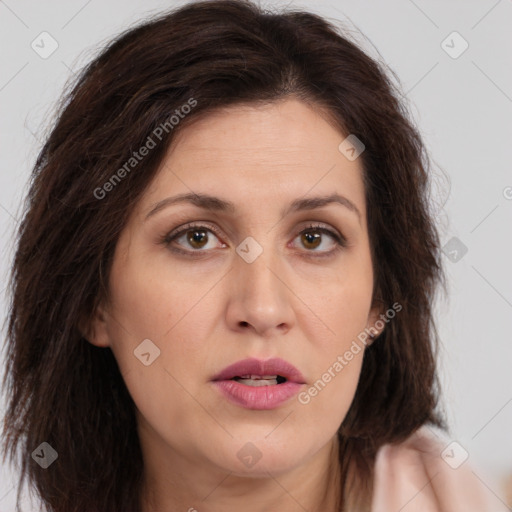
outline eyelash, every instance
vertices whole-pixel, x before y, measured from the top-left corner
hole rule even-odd
[[[190,223],[185,225],[177,231],[172,231],[163,236],[161,240],[162,244],[174,252],[179,254],[183,254],[192,257],[201,257],[203,253],[209,252],[206,250],[185,250],[169,246],[172,242],[193,229],[200,231],[210,231],[220,239],[221,235],[215,227],[196,223]],[[310,231],[318,232],[329,235],[336,243],[335,248],[329,251],[310,251],[306,250],[306,252],[311,254],[316,258],[323,258],[330,257],[347,246],[347,241],[345,237],[332,230],[317,224],[311,224],[296,234],[294,238]]]

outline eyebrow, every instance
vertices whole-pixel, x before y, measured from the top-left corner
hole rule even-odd
[[[234,203],[211,195],[198,193],[185,193],[179,195],[166,198],[154,204],[144,220],[146,220],[168,206],[183,203],[189,203],[206,210],[233,213],[237,210]],[[316,209],[331,204],[340,204],[357,215],[360,222],[361,218],[361,213],[354,203],[347,198],[336,193],[329,195],[298,199],[293,201],[281,211],[281,216],[283,217],[293,212]]]

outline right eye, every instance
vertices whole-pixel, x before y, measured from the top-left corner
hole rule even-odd
[[[190,253],[204,252],[215,248],[215,246],[208,246],[211,241],[211,235],[218,239],[218,234],[216,229],[211,226],[207,226],[199,224],[188,224],[165,235],[162,242],[172,250],[182,253]],[[175,241],[181,248],[186,247],[183,249],[178,249],[171,246]],[[226,247],[226,244],[221,243],[221,246]]]

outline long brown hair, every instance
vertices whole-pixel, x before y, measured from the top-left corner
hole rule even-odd
[[[51,512],[139,512],[143,463],[132,402],[111,350],[94,346],[86,341],[83,330],[101,299],[108,296],[108,276],[116,243],[130,212],[154,176],[176,132],[218,108],[244,103],[271,102],[292,96],[317,106],[344,135],[353,134],[366,145],[362,155],[370,240],[375,276],[374,299],[386,307],[398,302],[402,309],[365,353],[360,382],[351,407],[339,431],[344,504],[356,504],[366,511],[371,495],[373,461],[380,445],[403,440],[425,423],[443,426],[437,411],[438,394],[435,367],[436,332],[431,308],[438,285],[443,282],[438,235],[427,203],[429,161],[424,147],[396,88],[383,67],[347,39],[338,28],[317,15],[299,11],[268,12],[253,3],[241,0],[215,0],[190,4],[146,22],[120,35],[80,73],[64,98],[56,122],[35,163],[23,216],[17,235],[17,248],[12,268],[6,350],[7,369],[3,386],[9,403],[3,427],[3,454],[12,462],[20,455],[20,491],[26,478]],[[149,154],[103,194],[104,186],[151,134],[167,122],[168,127]],[[58,459],[45,471],[31,459],[31,453],[44,441],[58,451]],[[192,98],[197,103],[176,126],[170,129],[169,116]]]

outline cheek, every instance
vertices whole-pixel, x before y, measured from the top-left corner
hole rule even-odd
[[[198,395],[201,380],[190,378],[208,366],[208,361],[214,358],[215,348],[204,342],[209,336],[211,320],[216,303],[214,293],[207,293],[217,281],[211,275],[192,276],[175,271],[154,265],[133,265],[126,261],[123,266],[113,267],[111,275],[111,290],[112,304],[109,331],[111,346],[129,392],[141,413],[147,418],[156,418],[165,425],[172,425],[181,414],[189,414],[196,406],[198,415],[201,410],[191,397]],[[148,352],[150,357],[139,357]],[[142,352],[141,346],[147,347]]]
[[[319,430],[328,431],[334,433],[342,423],[349,409],[355,395],[361,371],[364,351],[363,346],[349,343],[340,344],[332,350],[323,354],[322,360],[318,362],[319,371],[298,396],[298,405],[303,416],[319,425]]]
[[[351,283],[344,286],[334,286],[331,288],[324,288],[321,296],[317,298],[316,302],[311,305],[312,310],[321,312],[318,314],[329,328],[332,343],[335,345],[343,343],[354,336],[366,326],[371,300],[371,292],[367,292],[363,288]]]
[[[305,302],[309,312],[303,318],[303,329],[308,332],[308,338],[315,341],[323,347],[322,352],[327,356],[332,357],[335,352],[343,352],[349,347],[351,343],[368,325],[368,318],[371,306],[373,282],[373,274],[370,260],[363,253],[360,258],[353,257],[346,259],[338,271],[314,276],[313,280],[305,284],[304,289],[298,293],[302,297],[306,297]]]
[[[305,414],[325,423],[326,428],[338,428],[345,417],[354,397],[359,380],[365,348],[361,335],[368,325],[368,316],[371,304],[373,280],[372,269],[370,259],[363,255],[358,259],[354,258],[337,274],[335,279],[323,280],[315,292],[308,295],[308,306],[313,313],[308,315],[302,326],[309,340],[315,343],[315,349],[311,355],[310,364],[316,371],[304,392],[299,395],[298,400],[304,410]]]
[[[151,339],[161,350],[167,346],[169,339],[180,338],[184,325],[191,329],[192,318],[197,339],[201,339],[199,331],[205,323],[197,322],[197,318],[208,304],[208,292],[216,282],[211,275],[191,276],[183,272],[176,271],[171,265],[144,264],[144,259],[133,259],[121,265],[113,266],[110,283],[112,308],[111,307],[112,319],[110,332],[114,350],[121,352],[130,347],[132,351],[145,338]],[[194,333],[189,333],[188,337],[194,337]]]

